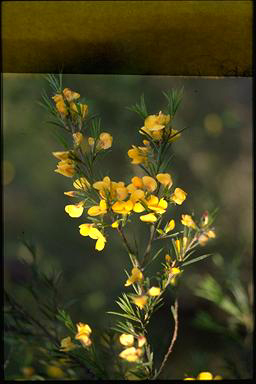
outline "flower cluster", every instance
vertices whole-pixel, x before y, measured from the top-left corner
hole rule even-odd
[[[56,116],[61,119],[64,128],[70,132],[73,145],[71,149],[52,153],[59,161],[56,172],[72,179],[74,189],[63,193],[77,202],[65,205],[65,212],[72,218],[82,218],[84,214],[87,222],[82,222],[79,226],[80,235],[96,240],[95,247],[96,251],[102,251],[105,247],[109,230],[114,231],[120,236],[130,258],[132,266],[124,285],[129,291],[130,287],[136,292],[124,294],[117,302],[123,312],[108,312],[126,319],[126,322],[119,322],[116,328],[120,334],[119,341],[124,348],[119,354],[120,359],[142,369],[137,377],[156,378],[163,367],[153,373],[153,354],[147,341],[147,326],[152,315],[163,299],[163,294],[168,287],[176,285],[186,266],[209,256],[209,254],[192,258],[196,248],[207,244],[208,240],[217,237],[212,226],[214,215],[207,212],[198,220],[184,210],[179,220],[173,218],[177,206],[180,207],[188,197],[188,193],[175,184],[173,172],[169,173],[168,168],[171,158],[170,153],[174,142],[181,137],[181,132],[173,128],[174,116],[181,100],[181,94],[175,91],[165,94],[168,100],[167,111],[149,115],[143,98],[140,105],[134,106],[133,110],[143,118],[144,124],[138,131],[144,136],[143,145],[133,145],[128,151],[128,156],[134,169],[140,168],[140,173],[135,172],[129,181],[114,181],[108,176],[97,176],[95,163],[100,157],[101,153],[110,149],[113,143],[113,138],[108,132],[102,132],[100,120],[89,116],[88,105],[77,102],[81,94],[66,88],[53,96]],[[136,252],[125,237],[126,225],[136,218],[149,232],[148,244],[143,252],[137,248]],[[152,243],[157,240],[164,240],[167,248],[161,270],[154,276],[146,276],[146,269],[161,253],[164,247],[152,255]],[[78,323],[75,338],[86,348],[91,346],[91,329],[88,324]],[[175,323],[175,330],[171,346],[162,364],[164,364],[177,336],[178,305],[176,300],[172,310]],[[61,340],[61,350],[65,352],[77,348],[69,336]],[[201,373],[199,378],[206,377],[208,373]],[[172,217],[167,217],[170,210]]]
[[[132,334],[121,334],[119,338],[119,340],[122,346],[126,347],[119,355],[121,358],[129,362],[136,362],[143,356],[144,350],[143,352],[143,347],[146,343],[146,338],[142,335],[136,337],[136,341]]]

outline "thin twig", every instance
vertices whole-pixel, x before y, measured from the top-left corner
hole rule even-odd
[[[135,261],[134,263],[133,256],[136,256],[135,255],[128,242],[125,236],[122,228],[120,227],[117,228],[117,229],[120,236],[121,236],[126,249],[127,249],[129,255],[131,259],[133,266],[138,266],[134,264],[138,264],[137,259],[136,261],[136,257],[135,257]]]
[[[150,228],[150,235],[147,247],[144,254],[141,264],[141,267],[144,267],[150,255],[152,246],[152,243],[156,229],[156,227],[153,223]]]
[[[175,342],[177,338],[178,330],[178,301],[176,298],[172,313],[175,323],[175,325],[172,339],[168,350],[158,371],[157,370],[152,380],[155,380],[159,375],[162,371],[165,364],[168,358],[171,353]]]

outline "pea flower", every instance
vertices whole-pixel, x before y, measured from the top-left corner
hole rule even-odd
[[[129,362],[134,362],[138,361],[140,357],[142,354],[142,350],[140,348],[130,347],[131,348],[127,348],[120,353],[119,356],[123,359]]]
[[[143,309],[146,304],[148,300],[148,297],[146,295],[143,295],[139,296],[133,296],[132,299],[133,303],[141,309]]]
[[[64,98],[69,102],[71,102],[78,99],[79,97],[80,99],[80,94],[69,89],[70,88],[65,88],[63,91]]]
[[[164,185],[166,187],[170,188],[172,185],[173,184],[172,179],[170,174],[166,173],[160,173],[156,175],[156,179],[160,182],[160,184]]]
[[[106,132],[102,132],[99,137],[99,141],[98,144],[100,149],[107,149],[111,148],[113,140],[113,138],[110,134]]]
[[[65,208],[65,212],[69,214],[69,216],[73,218],[77,218],[81,216],[83,212],[84,208],[84,202],[82,201],[77,204],[73,205],[66,205]]]
[[[73,138],[73,139],[76,146],[79,146],[82,142],[84,138],[83,134],[80,132],[76,132],[72,134]]]
[[[148,292],[149,295],[153,297],[155,296],[159,296],[161,292],[161,289],[158,287],[154,287],[154,286],[150,288]]]
[[[194,229],[196,228],[196,225],[191,216],[186,214],[182,214],[182,216],[181,223],[185,226],[190,227]]]
[[[162,198],[159,200],[157,196],[151,195],[147,200],[147,205],[149,209],[155,211],[156,213],[163,214],[166,210],[168,206],[168,205],[167,201]]]
[[[133,145],[132,144],[132,148],[128,150],[128,155],[132,160],[132,162],[131,163],[136,165],[141,164],[146,164],[148,160],[149,147],[137,147]]]
[[[188,377],[183,380],[221,380],[222,378],[222,377],[218,375],[214,377],[213,376],[210,372],[201,372],[197,377],[196,379],[191,377]]]
[[[77,325],[76,323],[77,328],[77,332],[75,336],[75,339],[79,340],[84,347],[87,347],[91,345],[92,343],[91,339],[89,337],[92,331],[89,325],[81,322],[80,321]]]
[[[73,151],[72,150],[70,151],[62,151],[52,152],[53,156],[60,160],[63,160],[64,161],[72,158]]]
[[[76,346],[72,341],[70,336],[67,337],[62,339],[61,342],[60,350],[64,352],[67,352],[76,348]]]
[[[47,369],[47,373],[50,377],[58,379],[59,378],[63,378],[65,375],[62,369],[59,367],[55,365],[48,365]]]
[[[105,236],[93,225],[95,224],[91,224],[87,223],[89,224],[82,224],[79,226],[80,230],[80,234],[83,236],[88,236],[93,239],[97,240],[96,243],[95,249],[99,251],[103,250],[105,246],[106,240]]]
[[[69,177],[73,177],[75,173],[75,162],[71,160],[62,160],[64,161],[60,161],[57,165],[57,169],[54,170],[54,171],[63,175],[64,176]]]
[[[143,275],[139,268],[135,267],[134,267],[131,272],[131,276],[128,279],[125,284],[125,286],[130,286],[130,285],[140,281],[143,280]]]
[[[113,212],[120,214],[126,215],[130,213],[133,208],[133,204],[131,200],[129,200],[125,202],[123,201],[118,201],[112,205],[114,206],[110,207],[112,208]]]
[[[147,222],[152,223],[157,221],[157,217],[152,213],[151,213],[144,215],[140,216],[140,220],[144,222]]]
[[[141,128],[140,133],[145,134],[145,133],[152,137],[153,139],[157,141],[161,140],[161,139],[163,135],[163,131],[166,126],[170,121],[170,115],[165,115],[160,111],[158,115],[150,115],[146,118],[144,122],[144,126]]]
[[[176,188],[170,198],[173,201],[177,204],[181,205],[186,198],[187,194],[188,193],[184,192],[181,188]]]
[[[65,118],[68,114],[68,110],[62,95],[58,94],[57,94],[51,98],[54,100],[56,108],[58,112],[61,116],[63,118]]]
[[[129,347],[131,347],[134,343],[134,336],[130,334],[121,334],[119,338],[120,343],[124,346]]]
[[[73,182],[73,186],[77,189],[81,190],[85,190],[85,191],[89,189],[90,185],[89,181],[84,177],[80,177],[82,178],[77,179]]]
[[[175,227],[175,223],[174,219],[171,219],[165,228],[165,233],[167,233],[174,229]]]
[[[107,213],[107,204],[105,200],[100,200],[100,201],[99,205],[90,207],[87,213],[88,213],[88,215],[92,216],[105,215],[103,214]]]
[[[215,238],[216,236],[215,232],[213,230],[209,230],[209,231],[203,233],[199,235],[198,240],[199,244],[202,246],[206,245],[207,241],[208,243],[209,238]]]

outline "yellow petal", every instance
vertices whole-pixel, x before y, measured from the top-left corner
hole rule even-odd
[[[147,296],[143,295],[141,296],[136,296],[132,297],[132,299],[135,305],[139,307],[141,309],[143,309],[147,302],[148,298]]]
[[[121,334],[119,338],[120,343],[125,346],[127,347],[131,347],[134,343],[134,336],[130,334]]]
[[[143,187],[143,183],[141,178],[137,176],[133,177],[131,180],[133,185],[137,188],[141,188]]]
[[[83,202],[82,202],[75,205],[66,205],[65,208],[65,212],[69,214],[70,217],[75,218],[80,217],[82,214],[84,209],[83,204]]]
[[[202,372],[198,375],[197,379],[200,380],[212,380],[213,378],[212,374],[209,372]]]
[[[119,224],[119,221],[117,220],[114,222],[113,222],[111,226],[113,227],[111,228],[118,228]]]
[[[92,227],[93,227],[93,224],[89,224],[90,223],[86,224],[82,224],[79,226],[80,230],[80,234],[83,236],[88,236],[90,232]]]
[[[158,221],[157,220],[157,219],[155,215],[151,213],[147,214],[142,216],[140,216],[140,220],[144,222],[150,222],[150,223]]]
[[[83,333],[89,335],[90,335],[90,334],[92,331],[89,325],[81,322],[77,323],[76,325],[78,333]]]
[[[133,207],[133,211],[137,213],[141,213],[141,212],[145,211],[145,209],[141,203],[137,202],[138,203],[135,203]]]
[[[146,191],[152,192],[157,188],[157,184],[156,180],[149,176],[143,176],[142,179],[144,187],[148,190]]]
[[[129,362],[135,362],[137,361],[139,357],[137,353],[137,351],[135,347],[131,347],[122,351],[119,355],[122,359],[127,360]]]
[[[151,287],[148,292],[149,295],[153,297],[156,296],[157,296],[161,293],[161,289],[158,287]]]
[[[170,188],[172,185],[173,184],[172,179],[170,174],[166,173],[161,173],[157,175],[156,178],[162,185],[167,186]]]
[[[169,222],[167,227],[165,231],[167,233],[175,228],[175,223],[174,219],[171,219],[170,222]]]
[[[105,246],[106,240],[104,236],[103,236],[99,238],[98,239],[96,243],[95,249],[99,251],[103,250]]]

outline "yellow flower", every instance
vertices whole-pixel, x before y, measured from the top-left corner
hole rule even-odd
[[[63,91],[64,98],[69,102],[71,102],[78,99],[79,97],[80,99],[80,94],[69,89],[70,88],[65,88]]]
[[[161,289],[158,287],[154,287],[154,286],[150,288],[148,292],[149,295],[153,297],[156,296],[157,296],[161,293]]]
[[[57,152],[52,152],[53,156],[55,156],[57,159],[65,161],[66,160],[71,159],[71,153],[72,155],[73,151],[59,151]]]
[[[143,275],[139,268],[135,267],[134,267],[131,272],[131,276],[128,279],[125,284],[125,286],[130,286],[130,285],[135,283],[136,282],[143,280]]]
[[[143,186],[143,182],[141,178],[137,176],[136,176],[131,179],[132,183],[134,186],[134,187],[138,188],[142,188]]]
[[[100,149],[107,149],[111,147],[112,146],[113,138],[109,133],[103,132],[102,132],[99,137],[99,142],[98,140],[97,147]]]
[[[77,204],[73,205],[66,205],[65,208],[65,212],[69,214],[69,216],[73,218],[77,218],[81,216],[83,212],[84,208],[84,201],[83,203],[82,201]]]
[[[182,240],[183,248],[183,250],[185,250],[187,245],[188,239],[185,235]]]
[[[207,241],[208,243],[209,237],[205,234],[204,233],[200,235],[198,239],[199,244],[202,246],[206,245]]]
[[[119,338],[120,343],[124,346],[129,347],[131,347],[134,343],[134,336],[130,334],[121,334]]]
[[[96,243],[95,249],[99,251],[103,250],[105,246],[106,240],[106,239],[102,233],[95,227],[94,228],[94,224],[82,224],[79,226],[80,230],[80,234],[83,236],[88,236],[93,239],[97,240]]]
[[[52,97],[52,98],[54,101],[56,103],[60,101],[63,101],[63,96],[61,94],[57,94]]]
[[[79,340],[84,347],[87,347],[91,345],[92,343],[90,337],[89,337],[92,331],[89,325],[81,322],[80,321],[77,325],[76,323],[77,328],[77,332],[75,336],[75,339]]]
[[[166,254],[165,257],[166,262],[169,263],[170,263],[171,259],[170,255],[168,254]]]
[[[156,178],[160,183],[161,184],[165,186],[166,187],[170,188],[172,185],[173,184],[172,179],[170,174],[166,173],[159,173],[161,174],[157,174]]]
[[[77,192],[75,191],[67,191],[69,192],[64,192],[64,194],[70,197],[74,197],[77,196]]]
[[[89,325],[81,322],[80,322],[76,324],[77,330],[77,332],[80,334],[81,333],[85,334],[90,335],[92,331]]]
[[[197,377],[197,379],[188,377],[183,380],[220,380],[223,378],[219,375],[216,375],[214,378],[213,375],[209,372],[201,372]]]
[[[63,370],[59,367],[55,365],[49,365],[47,368],[47,373],[49,377],[50,375],[50,377],[58,379],[58,378],[62,378],[64,377],[64,373]]]
[[[114,198],[115,192],[113,186],[113,184],[108,176],[105,176],[102,181],[98,181],[93,184],[93,187],[98,190],[99,190],[101,197],[106,198],[109,192],[111,198]]]
[[[133,207],[133,204],[131,200],[129,200],[125,202],[123,201],[119,201],[115,202],[111,208],[112,208],[113,212],[120,214],[121,214],[125,215],[130,213]]]
[[[138,348],[137,350],[135,347],[129,347],[122,351],[119,355],[121,358],[129,362],[134,362],[138,361],[138,360],[142,353],[142,350]]]
[[[144,222],[147,222],[152,223],[157,221],[157,217],[152,213],[147,214],[142,216],[140,216],[140,220]]]
[[[213,230],[209,230],[209,231],[203,233],[199,236],[198,241],[201,246],[207,245],[205,244],[208,242],[209,238],[215,238],[216,236],[215,232]]]
[[[173,275],[177,275],[181,273],[181,271],[179,267],[174,267],[170,268],[170,274]]]
[[[167,233],[175,228],[175,223],[174,219],[171,219],[169,223],[168,224],[165,229],[165,233]]]
[[[76,146],[79,146],[82,142],[84,138],[83,134],[80,132],[76,132],[72,134],[74,141],[74,142]]]
[[[35,373],[35,369],[32,367],[23,367],[22,370],[22,372],[25,378],[29,378],[33,376]]]
[[[84,120],[88,115],[88,111],[89,113],[88,109],[88,105],[84,104],[81,104],[79,103],[81,114],[81,118]]]
[[[183,213],[182,216],[181,223],[185,226],[190,227],[194,229],[196,228],[196,225],[191,216],[186,214],[184,215]]]
[[[113,227],[111,228],[118,228],[119,224],[119,220],[117,220],[113,222],[111,226]]]
[[[67,352],[76,348],[76,345],[71,341],[71,337],[69,336],[67,337],[62,339],[61,342],[60,350],[64,352]]]
[[[64,161],[60,161],[57,165],[57,169],[54,170],[54,171],[63,175],[64,176],[69,177],[73,177],[75,173],[75,162],[74,162],[71,160],[62,160]]]
[[[75,180],[73,184],[73,186],[77,189],[85,190],[89,189],[90,185],[89,181],[84,177],[82,177],[80,178]]]
[[[133,145],[132,144],[132,149],[129,149],[128,151],[128,155],[132,160],[131,164],[136,164],[147,163],[149,148],[147,147],[137,147]]]
[[[186,198],[187,195],[188,194],[181,189],[180,188],[176,188],[174,192],[171,196],[170,199],[176,203],[177,204],[181,205]]]
[[[140,296],[133,296],[132,299],[135,305],[139,307],[141,309],[143,309],[146,304],[148,300],[148,297],[146,295],[142,295]]]
[[[146,133],[151,136],[154,140],[161,140],[165,126],[169,123],[170,119],[170,115],[165,115],[161,112],[160,111],[158,115],[150,115],[146,118],[144,122],[144,126],[141,128],[140,133],[144,134]]]
[[[144,176],[142,177],[143,187],[149,192],[154,192],[154,191],[157,187],[157,183],[155,179],[149,176]]]
[[[210,238],[216,238],[216,235],[214,231],[212,230],[210,230],[207,232],[207,236]]]
[[[100,200],[100,201],[99,205],[90,207],[87,213],[88,213],[88,215],[92,216],[105,215],[103,214],[107,213],[107,204],[105,200]]]
[[[116,190],[116,196],[119,201],[125,200],[128,195],[128,192],[126,187],[116,187],[115,192]]]
[[[170,270],[169,275],[170,273],[170,284],[175,285],[176,283],[176,279],[178,275],[182,273],[182,272],[179,267],[171,267]]]
[[[168,205],[167,201],[162,198],[159,200],[157,196],[151,195],[147,200],[147,205],[149,209],[155,211],[156,213],[163,214],[166,210],[168,206]]]
[[[145,337],[146,336],[141,335],[139,336],[138,337],[138,347],[143,347],[141,346],[145,345],[146,341],[147,341]]]
[[[180,253],[181,246],[180,245],[180,240],[178,239],[175,240],[176,249],[178,254]]]
[[[140,189],[138,189],[130,193],[130,199],[134,204],[140,200],[143,200],[145,195],[144,191]],[[144,208],[143,209],[144,211]]]

